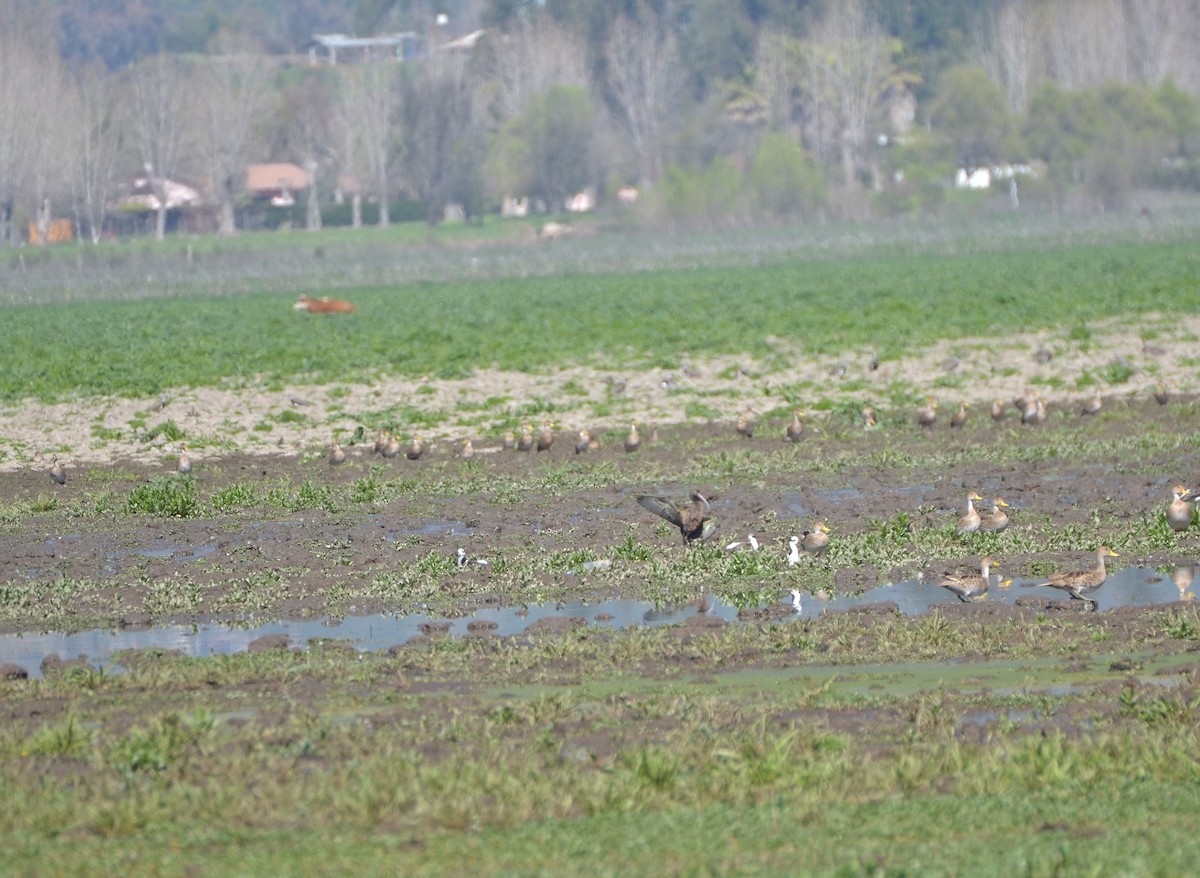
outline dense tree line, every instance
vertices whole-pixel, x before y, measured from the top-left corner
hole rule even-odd
[[[420,201],[430,223],[453,201],[471,218],[507,196],[527,196],[551,211],[588,186],[604,197],[629,184],[642,188],[639,215],[657,222],[701,224],[938,210],[956,170],[1009,162],[1031,167],[1026,191],[1058,208],[1075,200],[1105,209],[1121,207],[1139,186],[1200,188],[1200,57],[1191,51],[1200,28],[1200,0],[994,0],[986,4],[924,0],[840,0],[836,3],[775,0],[615,0],[381,0],[187,4],[170,0],[91,0],[85,3],[0,0],[0,237],[15,242],[26,224],[70,215],[79,230],[98,237],[124,188],[139,174],[160,190],[175,179],[201,189],[215,228],[235,231],[247,163],[291,160],[317,180],[302,210],[309,228],[322,222],[321,205],[345,193],[358,220],[366,198],[375,221],[386,226],[398,196]],[[426,39],[415,59],[400,63],[385,53],[314,68],[303,51],[310,32],[327,28],[376,32],[410,30]],[[478,25],[487,31],[470,49],[442,50],[442,44]],[[166,210],[160,210],[155,229],[165,232]]]

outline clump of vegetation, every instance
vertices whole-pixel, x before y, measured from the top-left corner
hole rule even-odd
[[[195,480],[192,476],[161,476],[135,488],[130,492],[126,504],[127,511],[134,514],[145,514],[183,518],[198,516],[202,509]]]

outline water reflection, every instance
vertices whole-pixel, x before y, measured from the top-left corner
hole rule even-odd
[[[739,609],[721,600],[719,586],[699,600],[659,605],[629,598],[594,603],[570,602],[503,608],[483,608],[453,621],[422,615],[394,616],[384,614],[309,621],[280,621],[234,627],[216,624],[60,633],[28,633],[0,635],[0,663],[14,663],[39,677],[42,658],[52,653],[69,660],[84,654],[93,667],[112,669],[112,654],[123,650],[157,648],[197,657],[244,651],[254,639],[271,634],[285,634],[293,645],[303,646],[312,638],[336,638],[364,651],[377,651],[403,643],[422,633],[422,627],[434,623],[448,627],[448,636],[463,637],[482,629],[499,636],[518,635],[537,620],[556,616],[581,617],[586,624],[615,629],[678,624],[700,612],[732,622],[738,621]],[[935,608],[960,603],[952,593],[931,583],[909,580],[874,588],[857,595],[822,596],[803,594],[801,612],[792,612],[790,595],[764,596],[778,600],[768,617],[782,621],[817,618],[825,612],[842,611],[872,603],[893,602],[904,615],[924,614]],[[1102,587],[1089,595],[1097,600],[1101,612],[1119,607],[1139,607],[1190,599],[1194,565],[1180,565],[1167,577],[1147,568],[1130,568],[1112,573]],[[1022,596],[1062,600],[1063,596],[1054,589],[1033,586],[1038,580],[1018,580],[1006,588],[992,586],[985,602],[1013,604]]]

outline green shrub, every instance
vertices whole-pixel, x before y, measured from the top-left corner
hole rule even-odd
[[[172,476],[156,477],[149,482],[135,488],[131,491],[126,505],[128,512],[135,514],[147,514],[174,517],[194,517],[201,513],[201,505],[197,496],[196,484],[193,476]]]

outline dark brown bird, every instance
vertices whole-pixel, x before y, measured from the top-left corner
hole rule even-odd
[[[416,460],[420,458],[426,450],[426,446],[420,435],[414,435],[406,452],[407,459],[412,460]]]
[[[1005,415],[1005,408],[1003,402],[999,399],[994,399],[991,408],[991,417],[993,421],[999,421],[1003,419]]]
[[[389,433],[382,449],[381,454],[386,458],[395,458],[399,453],[401,448],[400,443],[393,434]]]
[[[755,421],[750,413],[743,413],[738,416],[736,428],[737,433],[747,438],[752,438],[755,425]]]
[[[1168,391],[1165,384],[1160,381],[1153,395],[1156,402],[1160,405],[1166,405],[1170,399]]]
[[[340,444],[335,441],[333,444],[329,454],[329,463],[334,466],[342,464],[346,461],[346,453]]]
[[[65,469],[59,461],[57,457],[53,457],[52,464],[49,473],[52,479],[59,485],[65,485],[67,478]]]
[[[716,523],[707,516],[710,506],[706,498],[698,491],[692,491],[691,495],[692,504],[681,509],[656,497],[648,495],[640,495],[637,499],[638,504],[679,528],[685,544],[690,544],[694,541],[703,541],[711,537],[716,530]]]

